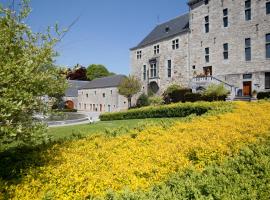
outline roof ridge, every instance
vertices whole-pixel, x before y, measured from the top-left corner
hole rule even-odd
[[[175,17],[169,20],[163,22],[157,25],[156,26],[156,27],[162,25],[163,25],[170,22],[174,20],[182,17],[186,15],[189,15],[191,13],[187,12],[184,14],[182,14]]]
[[[140,48],[142,48],[151,44],[158,42],[167,38],[172,37],[178,34],[181,34],[189,30],[189,25],[188,27],[189,21],[189,12],[182,14],[170,20],[155,26],[149,34],[136,46],[130,49],[130,50],[134,50]],[[166,25],[167,25],[169,29],[167,30]]]

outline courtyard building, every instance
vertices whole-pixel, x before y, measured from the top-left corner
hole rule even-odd
[[[118,91],[118,87],[123,80],[123,79],[127,77],[123,75],[116,75],[112,76],[95,79],[87,84],[80,88],[78,92],[78,109],[79,111],[90,112],[96,112],[100,113],[105,112],[115,112],[128,109],[128,101],[124,96],[120,95]]]
[[[65,97],[64,95],[63,100],[65,103],[65,107],[69,109],[78,109],[78,92],[79,88],[80,88],[91,82],[89,81],[72,80],[68,80],[68,87],[66,91],[65,92]]]
[[[183,15],[159,25],[140,43],[135,47],[131,49],[131,58],[132,74],[141,80],[143,84],[142,91],[146,93],[150,91],[160,95],[170,85],[174,83],[178,84],[184,87],[190,87],[195,92],[202,88],[206,88],[210,83],[218,84],[223,83],[226,88],[231,91],[231,98],[238,96],[251,96],[252,91],[270,91],[270,0],[224,0],[220,1],[214,0],[189,0],[188,3],[190,9],[189,13]]]

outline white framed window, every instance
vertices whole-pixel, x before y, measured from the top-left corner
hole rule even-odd
[[[155,55],[160,53],[159,45],[155,45],[154,48],[154,53]]]
[[[179,39],[175,39],[177,40],[173,40],[172,43],[172,49],[174,50],[179,48]]]
[[[150,77],[153,78],[157,77],[157,64],[155,63],[151,63],[150,68]]]
[[[137,51],[137,59],[141,59],[142,57],[142,51],[140,50],[141,51]]]

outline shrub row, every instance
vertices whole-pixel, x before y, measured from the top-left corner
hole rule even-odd
[[[159,106],[143,107],[145,108],[134,109],[127,111],[123,112],[111,113],[106,113],[101,115],[100,117],[101,121],[119,120],[130,119],[142,119],[149,118],[180,117],[184,117],[188,116],[192,114],[201,115],[205,113],[209,110],[211,109],[211,107],[210,103],[205,103],[201,102],[199,103],[182,103],[167,105]]]
[[[184,96],[184,102],[188,102],[205,101],[211,102],[214,101],[225,101],[227,96],[227,95],[218,96],[213,94],[211,95],[205,95],[198,93],[186,93]]]
[[[270,92],[260,92],[257,94],[257,98],[260,99],[270,99]]]

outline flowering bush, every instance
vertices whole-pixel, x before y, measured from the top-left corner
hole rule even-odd
[[[146,191],[152,186],[166,181],[173,173],[181,173],[192,167],[199,172],[204,170],[206,166],[216,163],[221,163],[229,156],[233,156],[238,154],[241,148],[248,144],[255,143],[261,138],[269,136],[270,124],[269,102],[249,103],[239,102],[235,104],[234,111],[220,114],[210,114],[200,117],[196,117],[192,120],[187,122],[181,121],[177,122],[170,127],[152,126],[142,130],[138,130],[126,135],[122,135],[114,137],[106,137],[101,135],[97,135],[76,141],[66,142],[61,145],[55,145],[42,154],[41,158],[47,161],[44,165],[33,167],[21,172],[22,179],[17,183],[2,181],[2,194],[8,195],[12,199],[89,199],[99,196],[101,197],[113,191],[119,194],[126,190],[137,191],[137,190]]]

